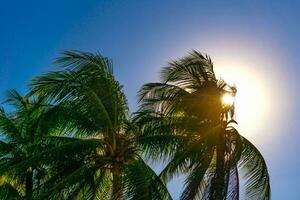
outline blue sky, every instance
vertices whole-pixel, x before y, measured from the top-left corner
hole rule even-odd
[[[260,120],[264,126],[256,129],[253,135],[249,134],[251,141],[257,145],[265,157],[270,170],[273,199],[299,199],[300,171],[300,159],[299,155],[300,139],[298,128],[300,113],[300,107],[297,101],[300,96],[299,87],[300,79],[298,75],[300,71],[300,25],[300,1],[261,1],[257,0],[241,1],[144,1],[75,1],[7,1],[1,0],[0,12],[0,92],[2,101],[4,92],[10,88],[15,88],[22,92],[26,92],[26,83],[34,76],[47,71],[56,69],[51,64],[54,58],[58,56],[60,51],[74,49],[93,52],[97,51],[113,59],[115,75],[124,86],[131,110],[136,111],[136,94],[142,83],[157,81],[160,68],[166,65],[167,61],[186,55],[192,48],[210,55],[215,62],[215,68],[221,68],[223,63],[247,66],[258,73],[262,80],[262,86],[272,93],[272,102],[265,102],[272,105],[273,113]],[[170,189],[176,200],[180,189],[180,182],[171,182]],[[255,97],[255,93],[248,98]]]

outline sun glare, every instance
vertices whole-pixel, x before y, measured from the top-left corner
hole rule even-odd
[[[233,105],[234,101],[234,97],[232,95],[228,94],[224,94],[222,97],[222,102],[224,106],[229,106]]]
[[[229,94],[225,94],[222,98],[223,105],[230,105],[235,104],[235,113],[236,119],[239,123],[239,127],[242,131],[242,134],[246,135],[251,134],[255,134],[256,130],[263,125],[262,123],[269,114],[269,110],[270,96],[268,92],[264,86],[263,79],[253,72],[248,70],[244,66],[243,68],[239,66],[240,67],[227,67],[219,68],[217,75],[231,85],[236,85],[237,89],[237,93],[234,97]]]

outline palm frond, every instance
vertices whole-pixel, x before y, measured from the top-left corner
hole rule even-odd
[[[14,140],[21,140],[21,131],[18,127],[14,122],[11,116],[8,116],[8,115],[3,108],[0,108],[0,131],[1,135],[4,135],[7,139]]]
[[[6,183],[2,185],[0,185],[0,200],[19,200],[23,199],[22,197],[16,189],[11,185],[7,183]]]
[[[8,103],[9,104],[18,110],[21,110],[27,107],[29,102],[28,103],[28,99],[27,97],[23,97],[17,90],[13,89],[12,89],[8,91],[7,91],[6,95],[6,99],[4,103]]]
[[[91,177],[95,172],[103,163],[100,162],[96,163],[93,161],[94,162],[87,163],[77,169],[71,173],[60,181],[54,185],[50,185],[50,188],[49,185],[50,184],[45,183],[46,186],[49,186],[47,187],[43,187],[42,191],[42,195],[39,198],[43,199],[44,198],[55,193],[59,193],[62,189],[67,188],[72,188],[72,186],[81,185],[79,184],[85,181]]]
[[[158,135],[148,136],[147,135],[139,137],[137,141],[143,151],[147,157],[153,159],[153,160],[160,159],[168,159],[168,157],[173,155],[174,151],[180,144],[184,144],[184,142],[190,140],[186,137],[188,136],[174,135]]]
[[[112,62],[107,58],[98,53],[94,54],[87,52],[72,50],[74,51],[63,51],[62,54],[63,56],[57,59],[54,63],[59,65],[62,67],[74,70],[79,69],[81,69],[88,65],[93,65],[98,68],[98,70],[104,71],[109,74],[113,74]]]
[[[139,159],[131,162],[126,166],[125,171],[124,182],[124,186],[127,192],[127,198],[133,200],[144,200],[148,199],[157,200],[165,200],[172,199],[171,196],[166,188],[166,186],[149,166],[140,158]]]
[[[67,157],[74,156],[77,154],[83,154],[87,152],[90,152],[91,148],[93,150],[99,146],[103,144],[102,143],[101,141],[97,139],[85,139],[67,143],[59,146],[57,146],[41,152],[37,152],[31,156],[22,160],[16,161],[18,160],[14,160],[5,164],[5,165],[0,166],[0,174],[2,174],[10,170],[24,169],[25,168],[30,166],[34,166],[42,163],[43,164],[49,164],[62,160]],[[61,153],[64,152],[63,154]]]
[[[271,198],[270,181],[269,175],[266,163],[262,155],[256,147],[249,141],[246,138],[242,137],[242,141],[244,150],[243,149],[240,165],[245,171],[244,179],[245,178],[246,179],[245,188],[245,192],[246,198],[251,199],[257,199],[268,200]]]
[[[119,120],[124,120],[127,116],[127,102],[125,96],[122,91],[122,86],[114,79],[110,62],[105,58],[100,55],[73,51],[69,51],[64,53],[63,57],[58,59],[56,63],[64,67],[66,70],[55,72],[51,72],[35,78],[30,83],[32,89],[31,94],[36,94],[41,97],[44,97],[51,101],[58,103],[66,100],[71,101],[81,108],[81,110],[91,114],[93,118],[99,122],[104,122],[111,129],[117,124]]]
[[[204,190],[205,186],[203,182],[204,182],[205,175],[207,170],[209,167],[211,162],[212,156],[211,156],[207,158],[209,159],[204,159],[197,164],[196,166],[191,169],[190,168],[191,172],[185,181],[185,187],[181,195],[181,198],[179,199],[186,200],[191,200],[199,198]]]
[[[170,62],[169,65],[162,70],[161,75],[162,82],[172,82],[185,88],[192,89],[192,90],[198,87],[201,87],[205,83],[211,82],[211,84],[216,84],[216,80],[215,75],[213,69],[213,65],[210,58],[207,55],[206,57],[194,50],[190,55],[176,61]]]
[[[10,144],[11,143],[7,143],[5,142],[0,140],[0,161],[2,157],[5,156],[9,155],[10,152],[11,154],[11,152],[16,150],[14,145]]]

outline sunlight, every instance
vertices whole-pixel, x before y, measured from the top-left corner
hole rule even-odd
[[[229,106],[233,105],[234,101],[234,97],[232,95],[228,94],[224,94],[222,98],[222,102],[224,105],[225,106]]]
[[[269,92],[264,86],[265,85],[262,78],[259,77],[258,74],[244,67],[239,66],[237,67],[224,67],[220,68],[216,67],[216,69],[219,73],[218,72],[218,77],[224,79],[228,84],[232,85],[236,85],[237,91],[235,98],[227,94],[223,96],[222,101],[226,104],[230,104],[235,103],[235,112],[236,119],[239,124],[239,128],[242,130],[241,132],[243,135],[256,134],[258,129],[263,126],[263,122],[270,114],[269,104],[271,103]]]

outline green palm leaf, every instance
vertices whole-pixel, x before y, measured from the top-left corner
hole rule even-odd
[[[246,138],[242,137],[242,142],[244,147],[243,149],[240,166],[245,170],[245,176],[244,176],[246,180],[245,186],[246,192],[246,197],[249,199],[256,199],[269,200],[271,196],[269,195],[271,194],[269,181],[269,176],[267,168],[265,161],[263,157],[256,147],[249,141]]]
[[[164,184],[151,168],[140,158],[139,159],[129,163],[125,168],[124,182],[124,186],[127,191],[127,198],[133,200],[144,200],[148,199],[155,200],[163,200],[172,199]]]
[[[22,197],[15,188],[11,185],[6,183],[7,184],[0,185],[0,200],[17,200],[22,199]]]

